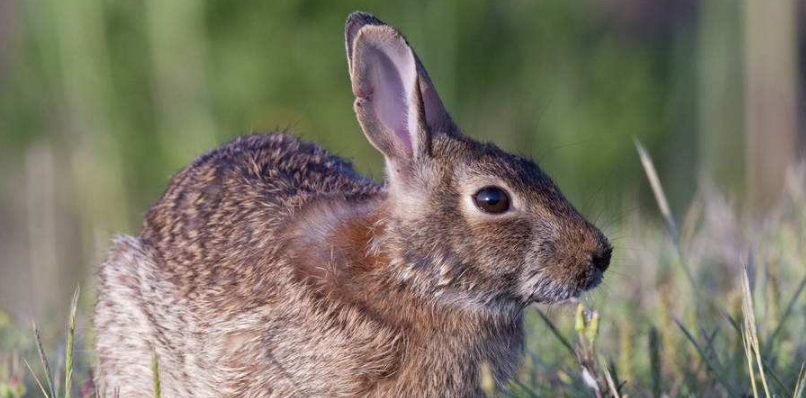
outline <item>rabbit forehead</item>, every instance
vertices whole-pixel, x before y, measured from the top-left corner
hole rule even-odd
[[[493,185],[502,187],[526,200],[532,196],[546,192],[553,192],[557,189],[554,183],[533,161],[505,152],[490,144],[470,144],[465,156],[459,161],[452,159],[453,177],[462,192],[487,185]]]

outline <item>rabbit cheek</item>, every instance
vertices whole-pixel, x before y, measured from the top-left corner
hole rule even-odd
[[[471,244],[463,246],[463,250],[470,259],[468,263],[475,264],[476,272],[470,275],[477,274],[480,279],[479,285],[492,294],[509,296],[518,295],[518,286],[523,267],[525,262],[524,247],[528,247],[533,235],[530,227],[527,221],[515,218],[506,220],[490,220],[483,222],[471,223],[472,236],[478,237]]]

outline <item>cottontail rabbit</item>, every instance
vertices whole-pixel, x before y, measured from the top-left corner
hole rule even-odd
[[[107,262],[100,269],[95,323],[99,358],[98,383],[107,397],[119,388],[121,398],[153,396],[152,359],[157,357],[163,397],[482,397],[478,370],[486,365],[499,383],[507,379],[518,364],[523,344],[523,309],[531,303],[551,303],[573,298],[598,284],[610,261],[611,248],[605,236],[569,204],[549,177],[534,163],[463,135],[447,113],[419,59],[400,33],[367,13],[351,14],[345,28],[348,61],[357,118],[369,142],[385,156],[386,180],[382,186],[357,174],[349,163],[316,146],[283,134],[243,136],[206,154],[175,176],[163,196],[149,209],[141,236],[118,238]]]

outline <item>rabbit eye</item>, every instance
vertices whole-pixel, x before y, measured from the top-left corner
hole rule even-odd
[[[506,192],[501,188],[493,186],[489,186],[481,189],[473,196],[474,202],[478,208],[487,213],[498,214],[505,212],[510,208],[510,201]]]

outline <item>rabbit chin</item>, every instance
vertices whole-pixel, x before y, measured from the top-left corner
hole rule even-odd
[[[570,281],[558,281],[553,279],[550,275],[540,272],[529,278],[522,284],[521,291],[529,304],[552,304],[575,303],[582,294],[593,289],[599,285],[603,278],[603,272],[597,270],[593,270],[586,275]]]

